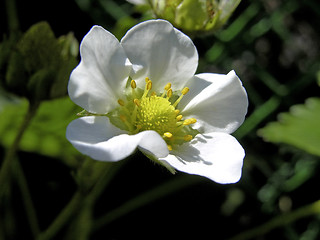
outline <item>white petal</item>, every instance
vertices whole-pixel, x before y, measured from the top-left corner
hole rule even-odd
[[[131,76],[141,88],[145,84],[144,79],[148,76],[153,82],[153,89],[157,91],[162,90],[167,83],[171,81],[173,89],[181,89],[185,82],[193,76],[197,68],[198,62],[198,53],[191,39],[187,36],[172,26],[169,22],[162,20],[149,20],[137,25],[128,31],[121,41],[126,53],[133,65],[133,72]]]
[[[168,150],[166,144],[159,134],[154,131],[145,131],[135,135],[129,135],[124,131],[117,128],[110,123],[108,118],[100,116],[99,117],[89,116],[77,119],[71,122],[67,128],[66,137],[73,145],[77,150],[86,155],[87,155],[96,160],[105,161],[118,161],[127,157],[133,153],[138,146],[157,158],[168,156]]]
[[[180,106],[182,109],[181,114],[186,118],[192,117],[197,119],[197,123],[193,125],[193,127],[203,133],[213,132],[217,132],[233,133],[243,122],[247,113],[248,101],[246,92],[240,80],[233,70],[226,75],[206,73],[196,75],[193,79],[189,81],[190,85],[190,90],[187,95],[183,98]]]
[[[126,0],[130,3],[136,5],[140,5],[147,4],[147,1],[145,0]]]
[[[139,144],[139,148],[142,152],[148,156],[149,155],[156,158],[156,159],[168,156],[169,152],[166,142],[163,139],[157,132],[153,131],[143,131],[138,134],[136,134],[140,136]]]
[[[165,161],[178,170],[184,172],[191,174],[194,174],[206,177],[218,183],[225,184],[238,182],[241,176],[243,161],[245,154],[243,149],[236,139],[229,134],[221,133],[209,133],[211,134],[197,135],[190,143],[186,143],[182,145],[176,150],[171,153],[168,157],[159,160]]]
[[[81,61],[79,65],[75,68],[71,74],[68,89],[70,98],[78,105],[90,112],[95,113],[106,113],[116,107],[119,96],[125,87],[125,85],[131,70],[131,64],[118,40],[112,34],[101,27],[95,25],[84,38],[81,43],[80,49]]]

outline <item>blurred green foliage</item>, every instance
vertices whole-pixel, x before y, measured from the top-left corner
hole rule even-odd
[[[25,151],[32,152],[46,156],[53,157],[63,160],[68,165],[72,166],[72,158],[69,157],[73,155],[78,155],[76,150],[72,146],[71,144],[66,144],[65,137],[65,130],[68,124],[77,117],[74,113],[80,110],[68,97],[64,97],[48,102],[43,102],[39,108],[36,115],[33,119],[27,130],[25,132],[19,146],[20,150]],[[1,112],[4,117],[0,119],[0,133],[1,137],[0,141],[2,146],[9,148],[11,143],[13,142],[24,116],[28,109],[28,102],[25,100],[16,100],[15,103],[6,104],[3,108]]]
[[[76,58],[78,54],[78,48],[79,44],[72,34],[56,38],[51,28],[47,22],[40,22],[30,27],[22,36],[17,43],[11,39],[4,41],[0,46],[0,52],[2,59],[0,69],[4,74],[4,80],[1,86],[14,93],[28,98],[33,103],[43,100],[61,97],[66,95],[66,88],[70,72],[77,64]]]
[[[87,21],[104,26],[120,39],[129,28],[141,21],[154,17],[147,6],[135,6],[123,0],[80,0],[52,3],[51,7],[56,6],[52,12],[38,1],[29,1],[30,10],[20,1],[17,5],[23,31],[18,42],[10,43],[7,31],[1,32],[0,79],[2,83],[0,90],[0,153],[4,156],[12,144],[27,113],[31,99],[51,99],[42,102],[18,145],[18,157],[20,161],[15,161],[11,187],[0,201],[6,208],[0,208],[0,239],[49,239],[55,231],[59,234],[51,239],[107,239],[150,238],[149,233],[154,232],[160,238],[171,236],[178,239],[186,237],[224,239],[265,239],[314,240],[320,237],[319,205],[320,193],[317,189],[320,169],[319,148],[319,107],[320,31],[320,5],[317,0],[304,1],[292,0],[242,0],[224,28],[209,36],[193,34],[193,40],[198,49],[200,60],[198,71],[225,73],[232,69],[236,71],[246,88],[250,102],[247,118],[243,125],[234,133],[246,150],[242,179],[238,184],[221,186],[199,177],[179,173],[174,176],[153,165],[141,155],[136,155],[114,170],[108,165],[87,159],[77,152],[65,138],[65,128],[80,110],[65,94],[68,75],[77,61],[74,57],[78,48],[73,35],[63,35],[73,30],[79,41],[89,29]],[[52,43],[44,54],[37,52],[33,44],[41,44]],[[58,66],[62,68],[51,75],[43,68]],[[43,76],[48,76],[50,87],[42,85]],[[172,231],[171,226],[185,231]],[[86,16],[84,23],[81,18],[71,16]],[[45,18],[52,27],[41,21]],[[60,98],[52,100],[53,95]]]
[[[304,105],[296,105],[292,106],[289,113],[284,113],[280,114],[278,118],[278,122],[269,123],[266,127],[260,130],[260,134],[267,140],[277,143],[285,143],[290,144],[299,148],[305,151],[315,155],[320,156],[320,150],[319,146],[320,140],[320,130],[319,126],[320,122],[320,98],[309,98]]]

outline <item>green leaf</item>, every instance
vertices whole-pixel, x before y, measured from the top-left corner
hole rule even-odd
[[[60,158],[64,163],[70,166],[74,166],[77,165],[77,159],[80,154],[66,139],[65,134],[67,125],[74,119],[77,118],[76,113],[79,112],[79,108],[67,97],[43,102],[38,109],[37,113],[24,133],[19,146],[19,149],[24,151],[31,152],[50,157]],[[9,147],[12,143],[17,133],[17,131],[26,113],[28,106],[27,100],[21,100],[21,101],[9,104],[4,104],[3,108],[0,114],[0,144],[5,147]],[[1,101],[0,103],[0,110],[1,108]]]
[[[314,155],[320,156],[320,98],[310,98],[306,100],[305,105],[298,105],[292,106],[289,113],[283,113],[279,115],[277,122],[270,123],[264,128],[259,130],[258,134],[264,138],[264,140],[269,141],[275,143],[283,143],[292,145]]]

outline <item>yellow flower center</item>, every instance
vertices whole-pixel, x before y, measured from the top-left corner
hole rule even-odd
[[[171,87],[171,83],[166,84],[163,93],[159,94],[155,92],[151,92],[152,86],[152,81],[148,78],[146,78],[146,82],[144,90],[138,89],[135,81],[131,80],[130,84],[131,92],[129,90],[125,101],[123,98],[118,100],[120,107],[109,113],[108,116],[111,122],[118,127],[132,134],[147,130],[153,130],[160,134],[166,142],[169,150],[173,150],[174,146],[192,140],[195,135],[199,133],[197,130],[192,129],[190,125],[194,124],[197,120],[193,118],[184,119],[177,107],[183,96],[187,94],[190,89],[186,87],[180,92],[180,96],[175,95]]]

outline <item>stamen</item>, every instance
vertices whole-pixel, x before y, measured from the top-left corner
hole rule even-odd
[[[162,93],[161,97],[164,97],[166,93],[166,91],[168,91],[171,87],[171,83],[167,83],[165,87],[164,88],[165,92]]]
[[[175,101],[175,103],[171,105],[174,107],[176,107],[183,97],[185,95],[188,93],[189,89],[190,88],[186,87],[181,91],[182,95]]]
[[[139,107],[140,106],[140,102],[139,99],[135,99],[132,101],[136,104],[135,105]]]
[[[136,90],[136,84],[135,80],[132,79],[130,84],[131,86],[132,97],[135,98],[136,97],[136,93],[135,88]]]
[[[167,83],[165,87],[164,86],[164,90],[168,91],[171,87],[171,83]]]
[[[184,117],[182,115],[178,115],[176,118],[177,121],[182,121],[180,120]]]
[[[192,140],[193,138],[193,136],[191,135],[185,135],[184,137],[184,141],[188,141],[187,142]]]
[[[131,80],[131,88],[134,89],[136,88],[136,84],[135,80]]]
[[[138,99],[134,99],[133,101],[135,105],[134,109],[132,113],[131,119],[133,123],[136,121],[137,112],[138,108],[140,105],[140,101]]]
[[[189,92],[189,88],[187,87],[186,87],[180,92],[184,95],[185,95]]]
[[[126,105],[125,104],[125,103],[122,99],[118,99],[118,104],[122,106]]]
[[[151,91],[152,86],[152,82],[147,76],[145,80],[146,82],[145,88],[142,98],[146,97],[149,91],[150,89]]]
[[[172,88],[168,89],[167,94],[167,99],[171,98],[173,93],[172,94],[172,89],[170,89]]]
[[[176,96],[171,87],[172,85],[170,82],[166,84],[162,93],[151,90],[153,83],[147,76],[145,79],[145,86],[143,90],[139,88],[136,81],[129,77],[130,86],[127,85],[129,92],[127,98],[120,98],[117,100],[119,107],[115,110],[117,114],[110,114],[110,118],[115,117],[121,120],[120,128],[129,132],[129,134],[136,134],[142,131],[149,130],[153,130],[159,133],[165,141],[169,151],[172,151],[175,146],[191,141],[197,133],[195,130],[188,126],[197,122],[195,118],[184,119],[179,109],[175,109],[181,100],[189,91],[189,87],[185,87],[179,92],[181,92],[180,96]],[[174,103],[174,100],[170,101],[170,99],[176,99]]]
[[[172,139],[173,134],[169,132],[167,132],[163,134],[164,136],[170,139],[171,137]]]
[[[147,90],[151,90],[152,86],[152,82],[153,81],[149,80],[146,85]]]
[[[196,123],[197,121],[195,118],[192,118],[184,120],[183,125],[188,125]]]

